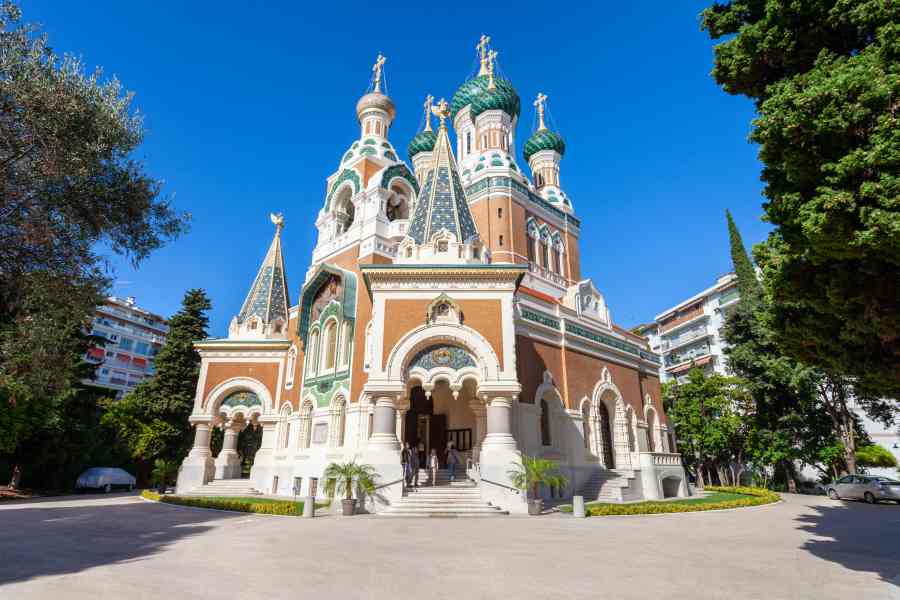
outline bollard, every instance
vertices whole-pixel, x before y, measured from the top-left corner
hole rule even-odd
[[[315,509],[315,498],[310,496],[304,498],[304,504],[302,517],[306,518],[310,518],[314,517]]]
[[[583,496],[573,496],[573,516],[577,518],[583,518],[586,516],[585,511],[585,507],[584,500]]]

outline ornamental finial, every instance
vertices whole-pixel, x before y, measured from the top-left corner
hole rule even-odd
[[[436,106],[431,107],[431,111],[439,118],[441,130],[446,128],[445,119],[450,116],[450,110],[449,105],[444,98],[441,98]]]
[[[276,233],[280,233],[282,229],[284,224],[284,220],[283,213],[270,213],[270,219],[276,228]]]
[[[432,95],[428,94],[426,97],[424,105],[425,113],[425,126],[424,131],[432,131],[431,124],[431,117],[432,107],[434,99]]]
[[[548,97],[542,93],[538,93],[537,97],[534,103],[534,105],[536,108],[539,122],[538,127],[538,131],[546,129],[544,119],[545,103]]]
[[[487,57],[487,72],[489,79],[487,90],[492,91],[495,89],[494,74],[495,61],[497,56],[497,52],[493,50],[489,50]]]
[[[381,83],[383,66],[386,62],[386,58],[379,52],[376,61],[373,66],[372,69],[374,73],[374,92],[380,93],[381,89]]]
[[[487,62],[488,44],[490,41],[490,37],[486,35],[482,34],[478,44],[476,44],[476,49],[479,53],[480,65],[479,76],[487,75],[488,71]]]

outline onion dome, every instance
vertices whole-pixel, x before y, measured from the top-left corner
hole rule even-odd
[[[457,113],[467,106],[471,105],[471,115],[473,119],[483,112],[490,110],[501,110],[516,119],[520,113],[520,99],[510,81],[494,76],[494,89],[488,90],[490,79],[488,75],[479,75],[462,84],[454,94],[451,104],[451,117],[455,118]]]
[[[386,95],[378,91],[374,91],[361,97],[357,104],[356,111],[359,120],[364,111],[371,109],[377,109],[387,113],[392,122],[396,114],[396,109],[392,100]]]
[[[560,135],[548,129],[539,129],[527,140],[522,151],[527,163],[533,154],[545,150],[552,150],[563,156],[565,152],[565,144]]]
[[[414,156],[422,152],[433,152],[437,138],[437,135],[432,130],[423,130],[416,135],[410,142],[408,146],[408,156],[411,161]]]

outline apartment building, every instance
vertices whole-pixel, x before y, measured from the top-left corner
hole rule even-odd
[[[137,306],[134,297],[122,298],[110,297],[96,309],[91,334],[106,341],[89,349],[86,359],[98,364],[94,380],[87,383],[115,390],[118,399],[139,383],[155,374],[154,358],[162,347],[169,329],[164,318]]]
[[[692,367],[701,367],[708,373],[727,373],[724,352],[725,343],[722,339],[722,330],[727,314],[738,302],[737,276],[733,273],[728,273],[718,278],[713,285],[657,315],[654,321],[637,327],[632,330],[648,340],[652,351],[661,355],[663,360],[660,369],[661,381],[681,380]]]

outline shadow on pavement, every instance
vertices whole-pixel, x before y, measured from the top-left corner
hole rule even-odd
[[[833,504],[807,506],[811,512],[797,517],[801,529],[817,537],[804,542],[803,548],[817,557],[840,564],[851,570],[878,574],[883,581],[900,586],[900,514],[900,504],[880,504],[872,505],[847,501],[834,501]]]
[[[210,521],[239,518],[243,515],[221,514],[198,510],[179,509],[138,501],[112,505],[36,508],[0,511],[0,585],[51,575],[76,573],[94,567],[145,558],[165,550],[168,546],[182,539],[209,531],[213,526],[205,524]]]

